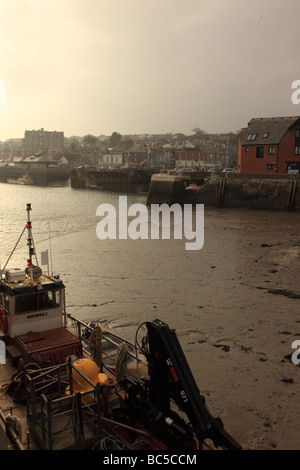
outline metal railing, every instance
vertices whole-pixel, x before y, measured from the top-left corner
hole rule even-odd
[[[69,362],[68,364],[63,364],[27,373],[25,377],[26,396],[27,418],[29,428],[40,448],[44,450],[58,450],[83,446],[101,434],[101,416],[106,414],[107,396],[112,387],[95,384],[73,364]],[[81,382],[76,379],[75,373],[81,375],[91,389],[78,393],[74,393],[74,381],[78,382],[84,388]]]
[[[122,343],[125,343],[128,348],[127,353],[133,358],[138,361],[140,361],[139,354],[141,352],[138,347],[129,341],[111,332],[108,332],[104,330],[102,332],[103,340],[107,341],[112,346],[116,348]],[[85,345],[87,349],[84,350],[89,353],[90,344],[88,340],[85,336],[83,332],[88,331],[92,333],[93,327],[76,318],[70,314],[67,314],[67,318],[73,322],[73,328],[75,328],[75,332],[81,340]],[[104,352],[105,355],[105,349]]]

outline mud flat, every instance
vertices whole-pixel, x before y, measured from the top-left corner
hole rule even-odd
[[[80,315],[84,321],[99,321],[106,328],[112,329],[129,339],[134,338],[137,327],[143,322],[159,318],[175,329],[200,391],[206,398],[207,405],[214,416],[220,416],[226,428],[245,449],[300,449],[299,403],[300,399],[300,367],[291,362],[292,343],[300,337],[300,294],[299,283],[300,261],[300,213],[205,207],[205,233],[203,249],[196,251],[185,251],[183,240],[108,240],[100,243],[93,232],[86,232],[80,243],[74,234],[61,238],[55,247],[59,259],[66,260],[66,250],[73,255],[68,257],[68,265],[57,266],[68,286],[70,313]],[[86,284],[86,299],[82,298],[79,282],[86,276],[91,281]],[[101,263],[95,263],[97,252]],[[74,276],[80,269],[81,277]]]

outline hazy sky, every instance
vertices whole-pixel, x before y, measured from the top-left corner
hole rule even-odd
[[[0,142],[12,137],[23,137],[25,129],[40,129],[64,131],[66,136],[111,134],[114,130],[122,134],[180,132],[191,133],[196,126],[210,132],[236,131],[245,126],[252,117],[300,115],[300,106],[292,103],[292,82],[300,78],[300,0],[50,0],[0,0],[0,99],[5,84],[5,103],[0,104]]]

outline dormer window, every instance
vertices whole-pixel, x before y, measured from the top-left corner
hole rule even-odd
[[[250,140],[252,141],[256,139],[257,135],[258,134],[249,134],[247,137],[247,141],[251,141]]]

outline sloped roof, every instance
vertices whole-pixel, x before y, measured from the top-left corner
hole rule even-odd
[[[147,153],[147,150],[143,144],[135,143],[137,144],[135,144],[127,151],[132,152],[138,153],[137,152],[143,153]]]
[[[55,160],[59,160],[63,155],[63,153],[61,149],[48,149],[48,152],[47,157],[53,158]]]
[[[186,149],[195,149],[195,145],[190,142],[189,140],[184,139],[182,140],[176,144],[177,149],[181,149],[179,148]]]
[[[240,134],[240,141],[242,145],[263,145],[278,144],[284,136],[290,127],[292,127],[298,120],[300,124],[300,116],[295,116],[293,117],[285,117],[257,118],[251,119],[249,123],[247,128],[243,129]]]
[[[22,160],[25,162],[54,162],[55,160],[53,158],[44,156],[43,156],[34,155],[27,157]]]

